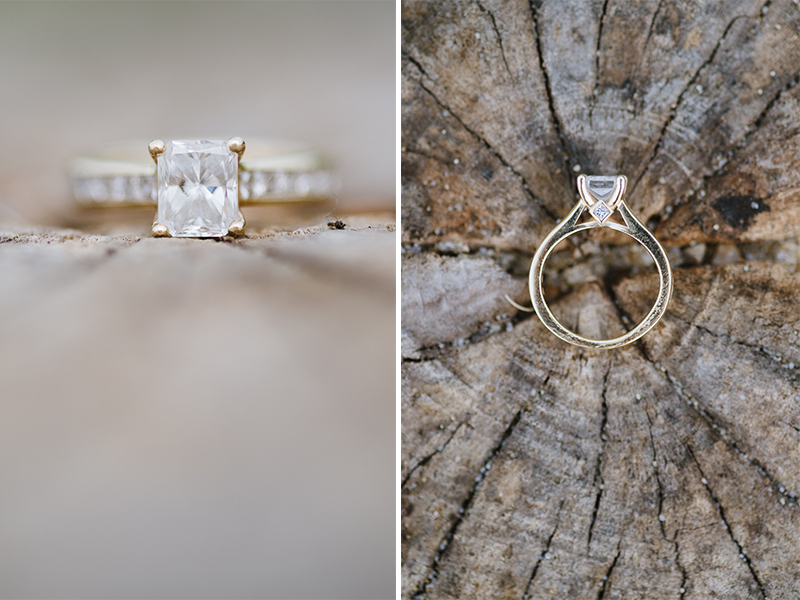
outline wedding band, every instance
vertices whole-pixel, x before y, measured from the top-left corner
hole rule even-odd
[[[673,288],[671,268],[664,249],[648,229],[634,217],[624,202],[627,180],[626,176],[591,176],[579,175],[577,183],[580,200],[567,217],[556,226],[537,250],[532,261],[529,280],[529,287],[534,310],[542,322],[554,335],[567,342],[587,348],[613,348],[623,346],[640,338],[655,326],[666,310]],[[544,299],[543,284],[543,273],[545,262],[555,247],[566,238],[578,232],[599,227],[606,227],[628,235],[644,246],[654,261],[659,275],[659,293],[651,310],[637,326],[623,335],[613,339],[597,340],[582,337],[566,329],[551,312]],[[584,210],[588,211],[593,220],[578,224],[579,219]],[[618,210],[625,225],[608,220]]]
[[[152,230],[154,236],[195,237],[218,237],[244,234],[244,218],[239,209],[240,205],[328,200],[336,192],[337,182],[326,159],[321,153],[293,142],[252,140],[246,144],[240,137],[224,141],[192,140],[133,142],[106,147],[74,159],[70,170],[74,199],[83,207],[158,206],[158,211]]]

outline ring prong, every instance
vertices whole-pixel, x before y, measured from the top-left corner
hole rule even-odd
[[[238,137],[234,137],[227,140],[227,146],[229,150],[237,154],[240,161],[246,149],[246,145],[242,138]]]
[[[231,224],[228,229],[229,235],[236,237],[240,237],[244,235],[246,226],[245,218],[240,210],[238,214],[238,219]]]
[[[150,142],[148,146],[148,150],[153,160],[157,163],[157,157],[164,153],[166,149],[166,145],[164,141],[159,139],[157,139]]]
[[[152,226],[151,230],[153,237],[170,237],[170,235],[167,226],[155,220]]]

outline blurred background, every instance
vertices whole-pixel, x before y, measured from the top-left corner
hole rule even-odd
[[[395,587],[395,6],[393,2],[0,2],[0,349],[0,598],[393,598]],[[96,235],[57,226],[71,205],[66,168],[72,154],[117,140],[207,136],[281,137],[308,142],[330,154],[343,181],[337,212],[347,227],[274,232],[235,241],[153,239],[145,235]]]
[[[329,153],[343,181],[339,207],[345,212],[379,207],[394,210],[395,134],[394,2],[373,1],[351,2],[307,2],[67,2],[0,2],[0,140],[0,201],[30,220],[44,219],[70,202],[65,172],[71,155],[100,145],[127,139],[194,139],[200,136],[281,138],[306,142]]]

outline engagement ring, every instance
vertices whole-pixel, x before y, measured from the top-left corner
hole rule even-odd
[[[128,144],[105,148],[93,154],[77,157],[71,165],[72,188],[76,201],[82,206],[99,207],[157,205],[157,214],[151,227],[155,237],[215,237],[244,235],[245,221],[239,205],[327,200],[332,196],[336,184],[327,162],[320,153],[289,142],[250,141],[246,146],[242,138],[235,137],[225,141],[190,140]]]
[[[624,202],[627,180],[625,176],[590,176],[580,175],[577,180],[580,201],[571,212],[545,239],[535,254],[530,270],[529,287],[534,310],[544,325],[554,334],[564,341],[587,348],[614,348],[630,343],[640,338],[658,322],[666,310],[672,291],[672,276],[668,258],[663,248],[649,230],[634,217]],[[542,284],[544,265],[551,252],[561,241],[578,232],[599,227],[607,227],[630,236],[643,245],[655,262],[659,277],[659,292],[655,303],[651,310],[637,326],[622,336],[606,340],[597,340],[584,338],[566,329],[551,312],[545,301]],[[579,219],[584,210],[588,211],[593,220],[578,224]],[[608,220],[618,210],[624,225]]]

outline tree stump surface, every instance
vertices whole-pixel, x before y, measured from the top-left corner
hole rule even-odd
[[[403,598],[502,598],[791,599],[800,597],[800,311],[800,208],[800,9],[793,0],[674,3],[657,0],[404,2],[402,9],[402,540]],[[639,342],[616,350],[586,350],[559,341],[532,315],[515,311],[503,295],[528,305],[527,270],[538,243],[576,203],[575,180],[578,173],[627,175],[627,203],[666,246],[674,271],[675,292],[663,320]],[[645,315],[656,295],[657,277],[647,253],[626,237],[596,231],[560,245],[547,264],[544,292],[562,323],[587,337],[615,337]]]
[[[235,240],[155,239],[146,234],[90,235],[82,231],[0,223],[0,488],[0,598],[308,597],[388,598],[394,593],[395,421],[395,235],[392,215],[341,216],[343,229],[316,226]]]

